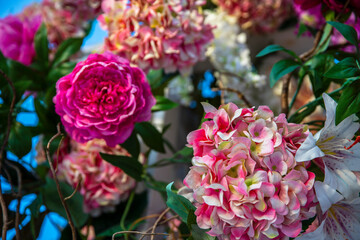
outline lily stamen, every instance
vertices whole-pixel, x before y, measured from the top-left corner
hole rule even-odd
[[[350,149],[355,145],[360,142],[360,136],[357,136],[356,140],[353,142],[355,143],[353,143],[348,147],[343,147],[348,150]]]

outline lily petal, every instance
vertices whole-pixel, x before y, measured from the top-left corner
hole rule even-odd
[[[327,184],[323,182],[317,181],[316,181],[314,185],[316,193],[316,195],[323,213],[324,213],[330,208],[332,204],[336,203],[344,198],[341,194],[338,193],[335,189],[331,187]]]
[[[302,162],[311,160],[316,158],[325,156],[324,152],[322,152],[320,148],[316,145],[316,140],[312,134],[310,132],[308,136],[297,151],[295,156],[295,160],[298,162]]]

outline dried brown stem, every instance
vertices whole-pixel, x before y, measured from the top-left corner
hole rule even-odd
[[[116,235],[121,234],[139,234],[145,236],[155,236],[159,235],[164,236],[169,236],[169,234],[163,233],[149,233],[137,231],[119,231],[121,232],[117,232],[113,234],[112,239],[115,240]]]
[[[240,99],[244,102],[246,106],[250,108],[251,107],[253,106],[250,103],[242,93],[238,90],[230,88],[220,87],[222,88],[212,88],[213,91],[222,91],[222,92],[226,91],[236,93],[239,99]]]
[[[152,228],[152,233],[155,233],[155,230],[157,226],[163,217],[164,217],[166,213],[170,211],[170,208],[168,208],[164,210],[160,215],[154,224]],[[154,234],[153,236],[152,234],[151,239],[152,240],[154,239]]]
[[[140,239],[138,240],[141,240],[145,238],[143,237],[149,236],[164,235],[168,236],[171,234],[155,233],[155,231],[156,227],[160,225],[164,224],[170,221],[179,217],[178,215],[173,216],[162,221],[161,220],[170,209],[169,208],[165,210],[160,214],[155,214],[147,216],[140,218],[133,223],[130,227],[129,229],[133,229],[131,228],[137,223],[142,221],[143,220],[158,217],[158,218],[154,224],[154,225],[142,232],[138,231],[130,231],[132,230],[127,231],[123,231],[114,233],[112,237],[112,240],[114,240],[117,234],[129,234],[133,233],[134,234],[138,234],[142,235]],[[147,232],[151,231],[152,230],[151,234]]]
[[[220,91],[221,91],[223,95],[224,90],[225,91],[233,92],[237,94],[239,99],[240,99],[244,102],[247,107],[252,107],[252,106],[243,93],[239,90],[234,89],[230,88],[225,88],[223,83],[220,80],[219,83]],[[237,78],[241,80],[243,80],[244,79],[240,76],[236,74],[229,72],[220,72],[220,74],[226,75]]]
[[[129,230],[132,230],[136,224],[140,222],[148,219],[155,218],[159,217],[160,214],[153,214],[151,215],[150,215],[139,218],[136,220],[130,225]]]
[[[16,92],[15,87],[13,83],[4,72],[0,69],[0,74],[3,76],[10,86],[13,95],[8,115],[7,124],[7,129],[4,138],[3,143],[0,150],[0,172],[1,172],[3,161],[4,152],[9,138],[11,128],[12,120],[12,116],[14,109],[16,98]],[[0,201],[2,212],[3,223],[2,232],[2,240],[6,240],[6,236],[8,225],[8,218],[7,207],[2,193],[1,182],[1,177],[0,179]]]
[[[61,145],[64,139],[64,137],[63,135],[60,141],[57,149],[57,153],[56,164],[55,172],[57,172],[59,159]]]
[[[81,175],[79,181],[80,182],[78,182],[76,187],[72,194],[69,196],[63,199],[66,201],[72,198],[76,193],[79,189],[82,182],[82,180]]]
[[[288,74],[284,79],[283,82],[281,98],[281,112],[285,114],[286,116],[288,115],[289,107],[288,97],[289,91],[289,86],[292,74]]]
[[[76,232],[75,227],[72,220],[70,212],[65,201],[57,178],[56,173],[53,166],[51,159],[50,152],[50,145],[53,140],[62,135],[61,131],[60,130],[60,124],[58,124],[57,127],[57,133],[51,138],[47,144],[46,153],[47,158],[56,186],[61,202],[65,210],[67,216],[68,222],[72,232],[72,239],[75,240],[76,240]]]
[[[22,175],[20,169],[16,166],[12,164],[9,162],[5,163],[10,166],[12,168],[17,172],[18,184],[18,192],[16,197],[17,199],[17,203],[15,219],[15,220],[16,240],[20,240],[21,238],[21,234],[19,226],[20,226],[20,207],[22,195],[21,193],[22,191]]]

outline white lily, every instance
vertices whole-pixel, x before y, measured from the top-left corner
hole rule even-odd
[[[359,196],[360,188],[360,184],[356,176],[352,171],[360,171],[360,144],[356,144],[352,146],[353,141],[351,141],[355,133],[359,128],[360,124],[356,122],[357,118],[354,114],[348,117],[336,126],[335,125],[335,112],[337,104],[331,97],[324,93],[323,95],[326,111],[326,119],[324,128],[313,136],[311,133],[297,151],[295,158],[296,162],[302,162],[311,160],[317,158],[321,158],[324,164],[325,176],[324,182],[341,193],[346,199],[351,199]],[[346,148],[351,146],[351,149]]]
[[[320,217],[321,224],[318,219],[314,221],[320,225],[314,230],[316,231],[306,233],[295,239],[296,240],[354,240],[359,239],[360,233],[360,198],[356,198],[350,201],[341,200],[343,196],[326,184],[322,182],[315,182],[315,188],[317,197],[326,201],[322,201],[330,204],[321,205],[322,210],[325,214]]]

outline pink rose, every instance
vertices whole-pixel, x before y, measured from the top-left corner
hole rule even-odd
[[[127,60],[107,52],[104,54],[92,54],[84,61],[78,63],[72,73],[61,78],[56,85],[57,93],[54,99],[56,113],[60,116],[65,129],[73,139],[79,142],[86,142],[92,139],[97,138],[104,139],[109,147],[113,147],[117,144],[123,143],[131,134],[135,123],[150,120],[151,116],[151,107],[155,104],[155,100],[151,92],[150,87],[142,70],[136,67],[131,67]]]
[[[6,57],[14,60],[20,62],[25,65],[30,65],[34,57],[35,57],[34,40],[35,35],[41,23],[41,17],[37,16],[30,18],[24,17],[23,21],[17,16],[13,16],[11,15],[3,19],[0,19],[0,50],[3,54]]]

